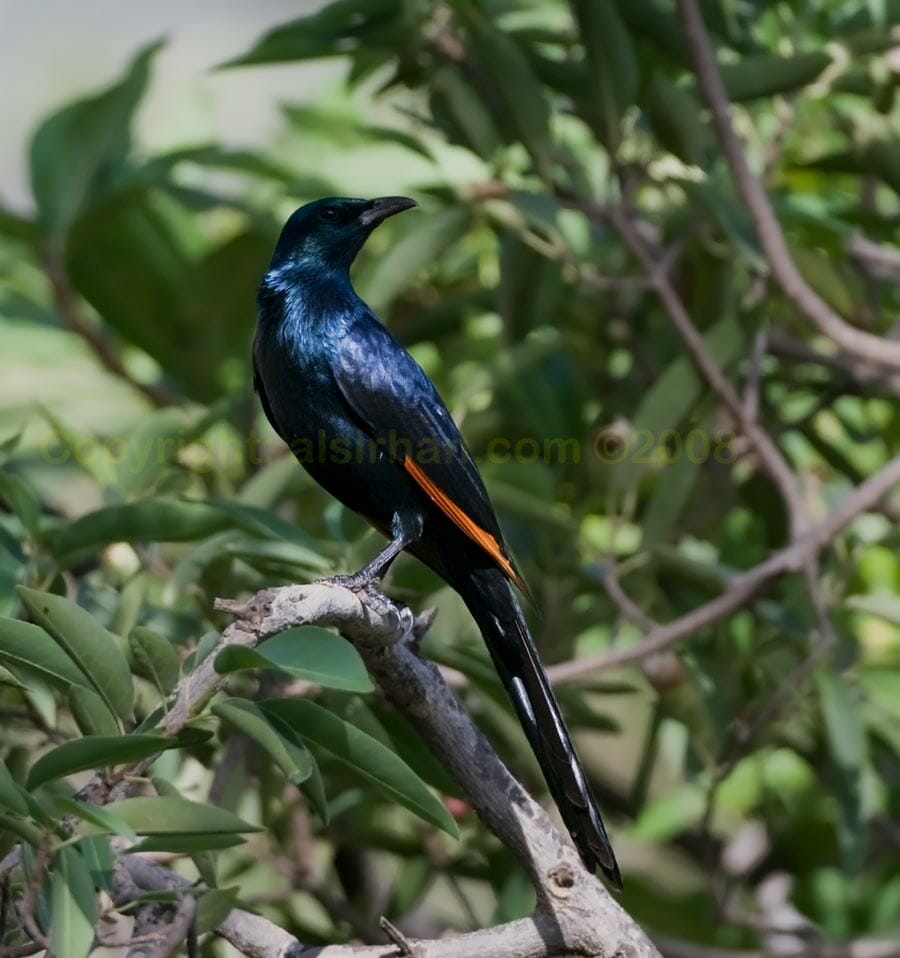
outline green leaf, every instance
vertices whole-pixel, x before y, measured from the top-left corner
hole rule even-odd
[[[376,310],[385,311],[398,295],[409,288],[422,271],[440,261],[446,250],[466,234],[471,221],[469,211],[464,207],[453,207],[436,215],[424,217],[383,255],[379,257],[362,288],[362,292],[367,302]]]
[[[437,799],[411,768],[389,749],[375,739],[312,702],[297,699],[293,700],[271,700],[261,703],[261,707],[285,722],[304,739],[314,743],[383,791],[393,800],[407,808],[415,814],[454,837],[459,835],[456,823],[443,803]]]
[[[240,890],[237,885],[224,888],[208,890],[199,898],[195,915],[197,933],[202,934],[213,930],[226,919],[235,905]]]
[[[221,634],[215,631],[211,631],[202,635],[198,641],[195,650],[185,661],[184,666],[184,670],[186,674],[194,671],[221,643]]]
[[[688,355],[680,355],[672,361],[644,394],[634,414],[634,435],[639,443],[641,435],[648,436],[655,445],[666,431],[679,425],[705,392],[705,385]],[[744,334],[734,317],[729,315],[720,320],[704,333],[703,339],[708,353],[723,367],[728,367],[744,351]],[[631,485],[647,466],[639,455],[637,447],[633,447],[630,455],[614,466],[616,482],[623,486]],[[713,435],[711,445],[716,446],[718,439]]]
[[[233,645],[226,646],[216,657],[215,670],[221,674],[250,669],[274,669],[299,678],[303,678],[322,686],[354,692],[371,692],[373,687],[359,654],[350,642],[335,633],[316,626],[304,626],[288,629],[261,644],[255,649]]]
[[[814,82],[833,61],[827,52],[816,51],[787,57],[769,55],[747,56],[737,62],[724,64],[719,68],[729,97],[735,103],[790,92]]]
[[[173,407],[157,410],[142,418],[138,425],[128,436],[124,448],[124,455],[118,458],[114,464],[114,483],[128,495],[132,496],[148,488],[163,475],[186,445],[203,435],[218,417],[218,411],[214,409],[199,411],[195,409],[188,411],[181,407]]]
[[[187,396],[209,402],[222,395],[218,383],[220,350],[227,344],[222,339],[205,337],[207,353],[199,356],[198,331],[185,325],[178,297],[204,244],[197,219],[188,216],[184,208],[152,189],[132,187],[89,207],[70,230],[65,267],[74,287],[118,334],[150,355]],[[106,466],[103,484],[115,485],[116,475],[111,456],[94,457]],[[128,455],[128,438],[124,435],[115,445]],[[72,451],[76,463],[79,459],[77,445]]]
[[[873,139],[861,152],[861,162],[868,171],[883,179],[896,193],[900,194],[900,140],[895,139]]]
[[[621,122],[625,112],[635,101],[639,83],[639,67],[629,30],[622,18],[614,1],[572,0],[571,4],[578,22],[584,44],[588,69],[589,89],[585,91],[590,107],[588,114],[593,121],[598,135],[610,152],[615,153],[621,140]]]
[[[490,920],[492,924],[500,924],[527,918],[535,910],[536,900],[534,887],[528,879],[527,875],[521,868],[513,868],[498,889],[496,910]]]
[[[294,542],[254,540],[243,536],[222,544],[222,553],[242,561],[264,573],[296,579],[298,570],[315,573],[326,572],[333,568],[331,562],[314,549]]]
[[[483,99],[467,79],[451,66],[443,66],[434,73],[431,79],[432,89],[430,103],[431,110],[436,122],[448,135],[451,140],[467,147],[483,158],[491,158],[503,143],[492,116]]]
[[[25,818],[0,813],[0,832],[7,831],[11,832],[30,845],[35,847],[39,845],[44,837],[44,833]]]
[[[85,550],[102,548],[114,542],[127,541],[146,541],[179,542],[201,539],[238,524],[219,508],[208,503],[171,500],[145,500],[138,502],[106,507],[81,517],[64,527],[54,543],[56,555],[63,564],[72,562]]]
[[[317,812],[323,823],[327,825],[330,821],[330,817],[323,779],[317,762],[313,759],[312,773],[305,781],[300,784],[300,788]]]
[[[54,955],[58,958],[87,958],[93,942],[97,910],[93,879],[81,853],[75,847],[65,847],[57,853],[51,876],[51,937]]]
[[[857,703],[852,699],[843,680],[826,668],[821,668],[817,674],[816,680],[823,720],[830,752],[836,764],[846,772],[859,774],[865,762],[867,749],[864,728]]]
[[[29,807],[21,787],[16,783],[4,762],[0,761],[0,802],[4,807],[20,816],[25,817],[29,816]]]
[[[163,636],[146,627],[136,626],[129,635],[129,644],[134,660],[134,671],[154,684],[164,697],[173,690],[179,679],[181,663],[175,647]]]
[[[133,706],[133,686],[129,667],[113,636],[99,625],[86,610],[64,597],[19,586],[17,590],[31,617],[51,633],[89,679],[91,684],[114,713],[123,719],[130,717]]]
[[[895,625],[900,626],[900,597],[887,594],[876,594],[870,595],[863,594],[846,597],[845,604],[847,608],[881,618]]]
[[[848,266],[822,251],[791,243],[789,248],[799,271],[808,284],[837,312],[849,316],[854,314],[865,300],[866,286],[859,282],[853,270]]]
[[[484,72],[487,86],[498,103],[494,112],[522,142],[530,154],[540,175],[546,179],[551,175],[553,146],[550,131],[550,111],[543,89],[526,56],[513,39],[493,24],[490,18],[472,4],[458,6],[456,14],[466,28],[480,68]]]
[[[88,736],[116,736],[120,734],[121,730],[115,715],[111,712],[102,698],[90,689],[73,685],[68,691],[68,702],[74,719],[83,735]]]
[[[158,42],[145,47],[132,62],[124,77],[103,93],[68,104],[44,121],[35,133],[30,146],[30,168],[32,191],[38,207],[40,225],[48,236],[59,244],[68,228],[88,201],[109,186],[123,166],[130,150],[130,127],[132,116],[142,97],[149,78],[151,61],[162,45]]]
[[[685,783],[668,790],[650,801],[641,811],[631,830],[633,838],[652,844],[662,844],[696,825],[702,819],[706,803],[706,797],[704,789],[696,783]]]
[[[900,671],[886,668],[865,669],[860,676],[860,685],[865,690],[867,697],[881,709],[885,718],[900,729]]]
[[[206,853],[222,850],[238,846],[244,843],[244,839],[239,835],[229,834],[200,833],[184,835],[167,834],[153,835],[144,838],[130,850],[134,852],[165,852],[190,855],[195,861]]]
[[[641,517],[641,540],[642,548],[647,549],[666,539],[684,513],[699,476],[700,463],[689,458],[682,447],[682,452],[674,463],[668,466],[655,485]]]
[[[282,518],[273,511],[256,507],[244,502],[214,499],[209,501],[231,518],[235,527],[262,539],[280,539],[306,547],[313,547],[315,543],[311,538],[294,524]]]
[[[66,742],[56,747],[39,758],[30,769],[27,779],[27,788],[31,790],[45,783],[80,771],[138,761],[179,744],[177,739],[138,734],[119,736],[88,736]]]
[[[194,835],[230,835],[261,831],[260,827],[248,823],[231,812],[215,806],[203,804],[172,796],[159,797],[140,797],[121,800],[106,806],[107,810],[133,828],[138,835],[171,835],[175,836]]]
[[[14,666],[25,666],[35,671],[56,688],[68,689],[72,684],[90,688],[91,682],[53,638],[43,629],[36,625],[18,620],[0,617],[0,659]]]
[[[63,814],[72,815],[88,823],[102,832],[117,835],[132,843],[137,842],[137,835],[133,828],[109,812],[108,808],[88,803],[80,802],[63,795],[55,795],[53,801]]]
[[[22,690],[27,688],[16,675],[4,666],[0,665],[0,685],[15,688]],[[0,653],[0,658],[2,658],[2,653]]]
[[[687,164],[702,166],[710,143],[708,128],[701,121],[701,106],[692,92],[672,82],[662,72],[656,72],[651,80],[646,97],[646,110],[659,142]]]
[[[54,543],[55,553],[62,564],[71,565],[87,551],[103,548],[112,543],[124,541],[179,542],[198,540],[229,529],[238,529],[261,539],[282,539],[310,549],[311,539],[290,523],[270,512],[244,503],[229,501],[199,501],[156,499],[106,507],[81,517],[63,528]]]
[[[40,232],[31,220],[16,213],[0,204],[0,233],[12,239],[25,243],[34,250],[39,250],[41,238]],[[0,454],[13,447],[7,445],[11,440],[6,438],[0,442]],[[15,440],[19,437],[15,436],[11,438]]]
[[[436,875],[431,863],[426,856],[418,855],[410,857],[404,857],[392,883],[390,899],[384,914],[388,916],[405,916],[422,897],[430,885],[434,882]]]
[[[112,851],[109,838],[105,835],[84,836],[78,841],[77,846],[81,852],[95,886],[113,895],[113,876],[118,855]]]
[[[212,852],[242,844],[244,840],[240,835],[229,834],[218,836],[203,835],[197,836],[188,835],[178,836],[170,835],[148,836],[140,843],[139,850],[144,851],[166,851],[174,853],[190,855],[201,877],[209,887],[217,887],[216,859]],[[159,776],[154,776],[150,779],[159,797],[168,797],[183,798],[178,789],[172,782]]]
[[[382,33],[395,42],[391,25],[402,9],[400,0],[337,0],[326,5],[319,12],[280,25],[260,38],[248,52],[223,64],[224,68],[239,66],[284,62],[346,54]]]
[[[354,699],[343,716],[363,731],[378,739],[398,755],[424,781],[441,794],[459,797],[464,797],[459,785],[426,745],[413,726],[399,713],[377,701]]]
[[[231,698],[211,706],[213,713],[238,729],[268,753],[289,780],[295,784],[305,781],[312,773],[313,760],[294,732],[264,712],[252,702],[242,699]]]
[[[29,536],[34,537],[40,527],[41,513],[41,505],[35,494],[20,477],[9,472],[0,470],[0,501],[4,501],[15,515],[17,515]]]

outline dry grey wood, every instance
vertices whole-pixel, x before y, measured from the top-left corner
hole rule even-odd
[[[439,759],[460,784],[474,810],[493,833],[514,852],[528,872],[537,893],[538,907],[531,918],[441,941],[412,941],[413,953],[421,958],[467,958],[524,958],[574,954],[610,958],[641,958],[659,955],[656,948],[598,880],[584,870],[573,847],[558,831],[548,816],[511,775],[460,706],[435,666],[419,657],[415,644],[431,618],[418,619],[373,591],[359,594],[337,584],[318,583],[264,590],[246,603],[216,603],[239,617],[223,634],[223,643],[252,644],[288,628],[306,624],[333,625],[356,645],[371,675],[387,699],[410,720]],[[354,955],[396,955],[396,946],[335,946],[321,951],[321,958]],[[187,691],[180,706],[177,701],[172,713],[197,702]]]
[[[532,917],[442,940],[409,940],[415,958],[545,958],[576,954],[593,958],[660,958],[656,947],[595,877],[584,870],[573,847],[559,833],[544,810],[516,782],[458,703],[436,667],[420,658],[415,645],[433,620],[433,612],[417,617],[375,592],[359,595],[338,584],[325,582],[264,590],[244,602],[219,600],[216,607],[237,617],[223,633],[217,652],[226,644],[253,646],[267,637],[294,626],[309,624],[335,627],[354,642],[381,691],[411,721],[460,784],[481,820],[520,858],[535,886],[539,905]],[[305,946],[269,920],[235,908],[215,931],[249,958],[399,958],[396,945],[355,945]],[[207,704],[227,678],[214,672],[214,652],[177,686],[167,718],[167,731],[172,735]],[[160,864],[140,855],[123,855],[118,870],[124,888],[187,890],[187,882]],[[92,789],[92,797],[99,805],[120,796],[128,781],[122,776],[121,787]],[[129,774],[138,774],[146,763],[126,767]]]

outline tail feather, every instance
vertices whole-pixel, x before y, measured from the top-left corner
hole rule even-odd
[[[513,703],[524,731],[539,763],[554,801],[587,869],[592,872],[599,866],[612,885],[620,890],[621,879],[614,853],[599,811],[570,738],[537,651],[517,601],[501,571],[497,569],[470,570],[466,584],[459,590],[480,629],[499,675]]]

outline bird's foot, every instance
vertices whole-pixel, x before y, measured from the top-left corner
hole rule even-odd
[[[398,625],[397,633],[399,641],[405,641],[413,644],[418,641],[417,628],[419,621],[407,606],[393,601],[381,591],[381,581],[379,577],[360,572],[353,575],[337,575],[317,580],[315,584],[336,585],[352,591],[363,604],[379,617],[394,619]],[[426,628],[434,616],[426,613]]]
[[[365,570],[352,575],[338,575],[316,581],[321,584],[338,585],[351,591],[363,602],[377,614],[382,616],[393,615],[403,622],[403,613],[409,611],[386,597],[381,589],[381,579],[377,576],[369,574]]]
[[[352,575],[337,575],[315,580],[315,584],[336,585],[358,594],[365,593],[369,594],[379,592],[381,583],[379,578],[360,572]]]

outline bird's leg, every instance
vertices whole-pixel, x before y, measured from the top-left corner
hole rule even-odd
[[[381,581],[384,577],[393,561],[411,542],[404,537],[400,537],[392,540],[385,548],[360,570],[351,576],[345,577],[357,588],[365,588]]]
[[[326,581],[341,585],[354,591],[370,591],[380,583],[398,554],[419,539],[421,532],[421,521],[418,517],[412,521],[404,520],[395,515],[392,525],[392,539],[385,548],[360,570],[352,575],[331,577]]]

